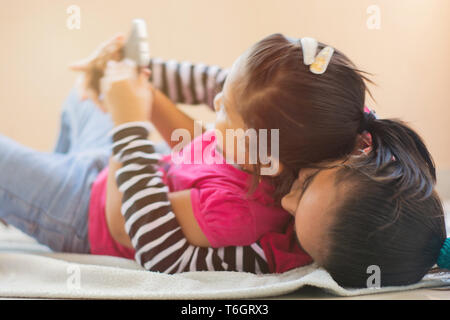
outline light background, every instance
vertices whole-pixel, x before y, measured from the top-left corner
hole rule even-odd
[[[450,0],[320,0],[316,1],[288,0],[107,0],[0,0],[0,132],[26,145],[42,151],[50,151],[54,145],[59,125],[59,114],[62,102],[73,84],[76,75],[67,70],[67,64],[86,56],[100,43],[118,32],[128,32],[131,20],[137,17],[145,18],[148,23],[152,54],[165,59],[187,60],[229,67],[243,51],[266,35],[278,32],[294,37],[311,36],[341,50],[362,69],[374,74],[373,80],[379,85],[371,88],[376,100],[367,102],[381,117],[399,117],[409,122],[425,139],[441,171],[450,171],[450,136],[449,132],[450,108],[450,36]],[[69,30],[66,25],[69,14],[65,11],[72,3],[81,7],[81,30]],[[371,5],[378,5],[381,11],[381,30],[369,30],[366,23],[370,16],[366,10]]]

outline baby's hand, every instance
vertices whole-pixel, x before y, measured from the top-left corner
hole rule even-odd
[[[124,36],[122,34],[118,34],[111,39],[103,43],[87,58],[70,65],[69,68],[74,71],[82,72],[82,74],[78,80],[77,86],[82,100],[90,98],[105,112],[105,108],[99,98],[100,90],[100,79],[103,77],[107,62],[112,60],[117,61],[121,60],[123,56],[123,48],[125,40]]]
[[[109,61],[104,72],[104,76],[101,80],[101,92],[104,97],[104,101],[107,111],[110,112],[113,120],[116,125],[127,122],[134,121],[150,121],[151,110],[153,102],[153,88],[148,80],[150,73],[150,69],[142,69],[138,75],[136,75],[136,63],[128,59],[120,62]]]

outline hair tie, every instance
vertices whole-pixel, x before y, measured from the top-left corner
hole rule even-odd
[[[439,268],[448,269],[450,269],[450,237],[445,240],[443,245],[440,251],[440,254],[438,259],[437,264]]]
[[[323,74],[326,70],[333,54],[335,50],[329,46],[324,47],[316,56],[318,45],[317,39],[306,37],[300,39],[302,49],[303,53],[303,61],[305,65],[310,65],[310,71],[315,74]]]

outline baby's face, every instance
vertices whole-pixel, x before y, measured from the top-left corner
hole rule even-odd
[[[243,71],[243,61],[245,57],[245,52],[234,63],[225,81],[222,91],[215,95],[214,104],[216,115],[215,127],[218,145],[223,152],[223,156],[234,163],[238,163],[237,158],[238,153],[245,153],[245,162],[244,166],[249,163],[247,148],[238,150],[238,135],[232,136],[229,134],[243,129],[242,133],[246,131],[244,120],[238,111],[235,96],[235,91],[239,84],[239,79]],[[233,144],[230,140],[227,145],[227,130],[229,135],[229,139],[235,139]],[[242,145],[247,145],[246,141],[241,141]]]
[[[290,193],[283,198],[281,203],[284,209],[291,213],[295,218],[295,226],[297,238],[302,248],[317,262],[323,261],[323,257],[326,255],[324,242],[328,238],[326,233],[333,221],[334,213],[333,209],[339,200],[339,189],[335,182],[337,167],[330,169],[302,169],[299,174],[299,178],[295,182],[292,187]]]

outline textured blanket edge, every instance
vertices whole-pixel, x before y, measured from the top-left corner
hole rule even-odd
[[[29,298],[121,299],[237,299],[274,297],[291,293],[307,285],[321,288],[336,296],[354,296],[450,285],[450,273],[429,274],[420,282],[409,286],[359,289],[348,289],[340,287],[325,270],[310,265],[281,274],[260,275],[232,272],[191,272],[174,275],[169,275],[142,270],[134,261],[118,258],[70,254],[32,254],[9,252],[0,254],[0,297]]]

